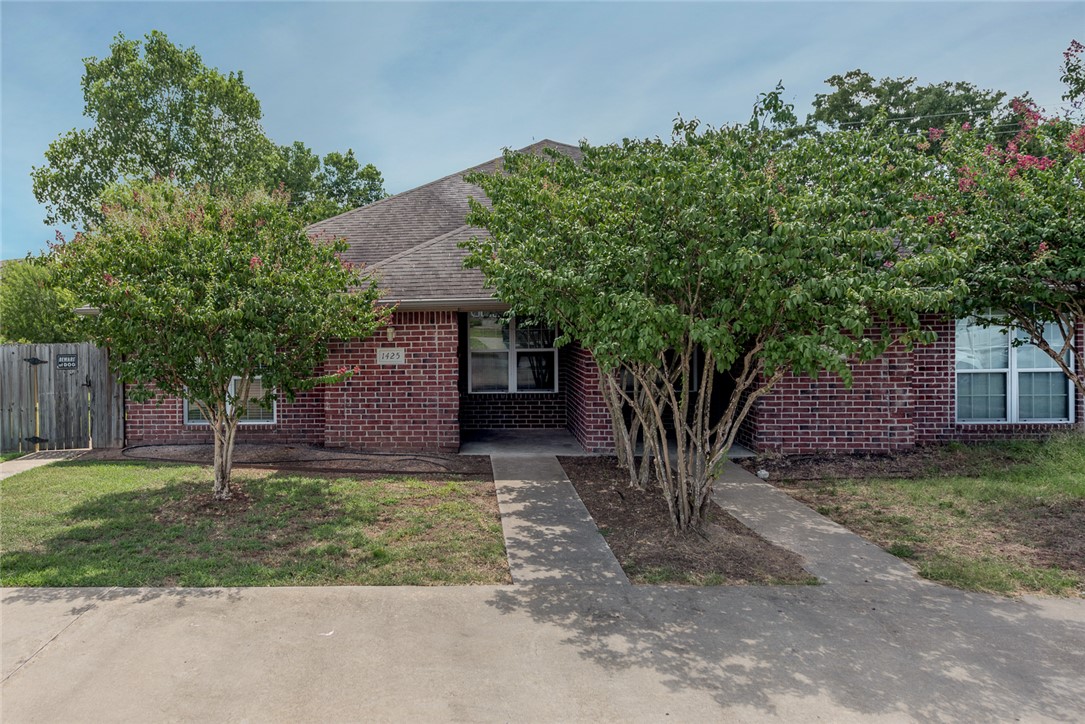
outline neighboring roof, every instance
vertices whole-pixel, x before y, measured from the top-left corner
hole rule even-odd
[[[493,291],[484,287],[481,272],[461,266],[466,252],[457,247],[457,243],[486,232],[465,226],[469,197],[485,201],[485,195],[481,188],[463,180],[463,175],[475,171],[492,172],[500,166],[501,157],[309,226],[310,233],[346,239],[350,247],[343,258],[356,264],[366,264],[379,274],[385,301],[408,302],[490,299]],[[579,147],[544,139],[518,152],[541,154],[544,149],[552,148],[577,160],[582,157]]]

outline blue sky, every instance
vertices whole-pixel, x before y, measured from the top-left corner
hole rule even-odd
[[[31,192],[30,168],[43,162],[44,149],[61,133],[85,124],[80,86],[84,57],[105,55],[116,33],[139,38],[152,29],[162,30],[177,44],[196,47],[206,63],[223,71],[241,70],[263,107],[265,132],[279,144],[301,139],[319,153],[353,148],[361,160],[378,165],[389,192],[398,192],[496,156],[504,146],[520,147],[543,138],[604,143],[630,136],[666,135],[677,113],[715,124],[746,120],[755,97],[782,79],[801,116],[828,76],[859,67],[879,77],[916,76],[923,82],[962,80],[1016,94],[1026,90],[1051,111],[1059,107],[1061,54],[1074,35],[1085,41],[1085,3],[782,3],[337,3],[233,2],[16,3],[0,4],[2,55],[0,146],[2,153],[2,258],[14,258],[39,249],[54,236]]]

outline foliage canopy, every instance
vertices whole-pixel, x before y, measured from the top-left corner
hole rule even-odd
[[[834,88],[833,92],[817,94],[813,102],[814,111],[807,118],[808,126],[822,125],[831,129],[844,129],[873,122],[880,112],[886,114],[890,125],[903,132],[926,133],[931,126],[943,126],[951,122],[983,126],[1002,123],[1007,119],[1003,102],[1006,92],[981,89],[968,82],[945,82],[917,86],[915,77],[885,78],[878,80],[860,68],[832,76],[824,82]]]
[[[53,343],[83,341],[79,318],[73,312],[76,305],[74,295],[56,284],[54,268],[50,256],[4,262],[0,272],[0,341],[19,343]]]
[[[88,326],[92,337],[112,350],[111,362],[135,400],[148,399],[157,393],[189,399],[212,425],[216,446],[216,494],[227,495],[234,436],[240,412],[251,400],[268,407],[275,398],[293,399],[298,392],[330,379],[313,376],[326,357],[329,340],[369,336],[387,314],[376,306],[377,290],[338,255],[347,247],[342,240],[311,240],[287,205],[285,196],[253,193],[236,199],[213,194],[203,185],[189,192],[163,181],[113,187],[106,191],[102,224],[56,250],[59,270],[80,301],[101,310]],[[264,392],[259,398],[249,395],[250,385],[259,376]]]
[[[469,242],[468,265],[477,266],[516,314],[546,319],[592,352],[603,371],[621,451],[634,479],[632,454],[638,429],[650,451],[678,530],[699,526],[711,492],[711,480],[752,404],[786,372],[835,373],[848,380],[853,361],[872,359],[890,346],[930,339],[920,326],[920,312],[946,308],[960,289],[956,277],[967,256],[960,240],[927,223],[932,196],[924,188],[934,182],[934,160],[884,123],[818,138],[797,137],[760,117],[748,124],[711,129],[678,119],[671,140],[647,139],[602,146],[581,145],[584,160],[506,153],[502,172],[469,176],[490,196],[492,208],[474,201],[468,221],[490,232]],[[677,455],[668,452],[668,420],[674,420]],[[758,107],[773,110],[779,95],[769,94]],[[623,408],[632,410],[633,423],[626,426]],[[713,389],[723,400],[713,413]]]
[[[308,222],[384,196],[382,176],[372,164],[360,167],[352,152],[327,154],[322,164],[303,143],[279,147],[266,137],[261,125],[261,106],[240,71],[224,74],[205,65],[195,49],[176,46],[161,31],[152,31],[142,42],[117,35],[106,58],[86,58],[82,87],[89,128],[71,130],[52,142],[45,153],[46,163],[32,170],[35,198],[47,208],[47,224],[67,223],[82,229],[101,219],[101,195],[109,185],[123,181],[171,179],[184,189],[202,183],[214,193],[238,194],[257,189],[271,190],[281,185],[298,196],[294,209]]]

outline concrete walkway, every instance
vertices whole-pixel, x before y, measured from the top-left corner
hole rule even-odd
[[[87,451],[86,449],[41,451],[28,454],[16,459],[0,463],[0,480],[31,469],[59,461],[76,459]]]
[[[714,489],[714,501],[745,525],[769,541],[802,556],[804,560],[804,568],[824,582],[838,584],[911,584],[922,583],[912,567],[873,544],[794,499],[778,488],[762,481],[733,462],[728,461]]]
[[[520,454],[490,456],[508,557],[513,581],[518,584],[609,584],[628,585],[628,580],[620,566],[554,455]]]

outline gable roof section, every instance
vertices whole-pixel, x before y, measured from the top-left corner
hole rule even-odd
[[[386,301],[445,300],[455,299],[474,300],[492,297],[492,290],[484,289],[481,272],[462,268],[465,252],[455,245],[485,231],[465,226],[469,196],[485,202],[483,189],[463,180],[463,175],[473,171],[492,172],[498,169],[502,159],[497,157],[487,162],[309,226],[310,234],[346,239],[350,248],[343,256],[345,260],[358,264],[365,264],[380,274],[380,286]],[[544,140],[523,148],[518,152],[541,154],[544,149],[552,148],[577,160],[581,158],[580,147]]]
[[[463,225],[456,229],[370,266],[369,270],[374,273],[385,300],[435,303],[454,300],[477,303],[492,299],[492,290],[486,287],[480,270],[463,268],[463,260],[467,252],[458,245],[474,236],[484,236],[487,232],[483,229]]]

